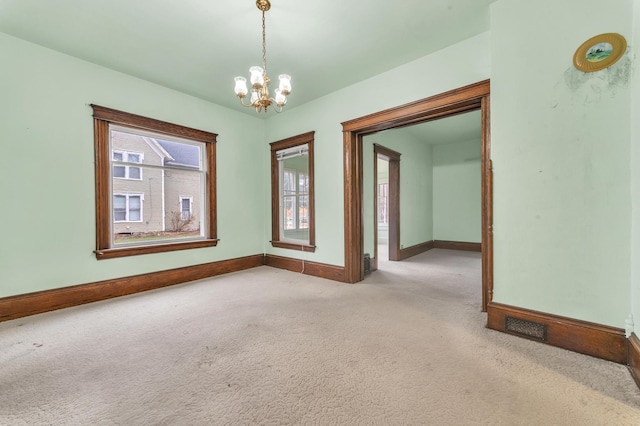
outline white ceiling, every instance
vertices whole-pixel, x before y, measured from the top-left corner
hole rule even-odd
[[[233,77],[240,75],[248,76],[248,67],[261,64],[261,14],[252,0],[0,0],[0,30],[10,35],[228,107],[255,115],[253,109],[240,107],[233,91]],[[325,0],[312,2],[299,0],[271,0],[272,8],[266,15],[268,70],[272,80],[282,73],[291,74],[293,89],[288,102],[289,109],[418,58],[489,29],[489,4],[496,0],[371,0],[367,1]]]

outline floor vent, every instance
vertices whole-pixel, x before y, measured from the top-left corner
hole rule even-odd
[[[538,323],[509,316],[505,316],[505,331],[511,333],[519,335],[524,337],[536,339],[542,341],[546,341],[547,327],[545,324]]]

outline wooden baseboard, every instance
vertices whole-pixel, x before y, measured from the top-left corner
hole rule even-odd
[[[419,244],[406,248],[401,248],[399,252],[399,260],[404,260],[432,249],[434,248],[434,241],[429,241]]]
[[[251,268],[264,265],[264,254],[250,256],[150,273],[61,288],[0,298],[0,321],[5,321],[55,310],[164,287]]]
[[[628,362],[631,374],[640,389],[640,338],[634,333],[632,333],[629,339],[629,345]]]
[[[450,241],[438,240],[434,240],[434,248],[456,250],[467,251],[480,252],[482,251],[482,247],[481,243],[464,242]]]
[[[345,271],[344,267],[319,263],[284,257],[267,254],[265,256],[265,264],[268,266],[300,273],[341,282],[347,282],[345,275]]]
[[[622,364],[627,364],[627,340],[623,329],[611,327],[593,323],[491,302],[487,306],[487,327],[496,330],[539,341],[551,345],[588,355]],[[514,330],[509,324],[531,325],[533,329],[539,327],[544,331],[539,336],[523,334]]]

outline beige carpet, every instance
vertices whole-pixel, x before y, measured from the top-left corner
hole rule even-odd
[[[347,285],[265,267],[142,294],[0,323],[0,425],[175,425],[244,424],[391,425],[640,425],[640,393],[626,367],[485,329],[486,316],[480,312],[480,254],[435,249],[401,263],[387,262],[361,284]]]

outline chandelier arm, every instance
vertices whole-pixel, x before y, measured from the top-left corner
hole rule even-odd
[[[243,105],[245,107],[253,107],[254,105],[250,103],[248,104],[244,102],[244,100],[245,96],[240,97],[240,96],[237,97],[239,98],[241,105]]]

